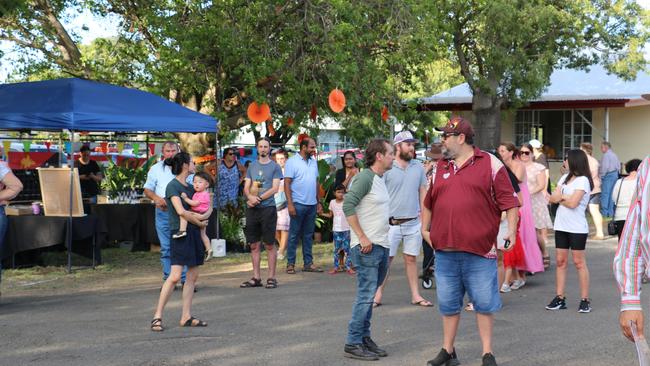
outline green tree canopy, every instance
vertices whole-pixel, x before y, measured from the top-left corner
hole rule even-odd
[[[515,107],[539,96],[548,85],[552,71],[557,67],[584,68],[597,63],[603,64],[611,71],[624,78],[634,78],[638,70],[645,68],[646,64],[642,50],[648,39],[648,14],[635,1],[615,0],[581,0],[567,1],[545,0],[482,0],[469,2],[464,0],[448,0],[439,3],[437,9],[438,24],[442,27],[442,39],[451,57],[458,62],[463,77],[472,91],[473,121],[477,130],[477,142],[479,146],[487,148],[495,147],[500,137],[500,112],[503,107]]]

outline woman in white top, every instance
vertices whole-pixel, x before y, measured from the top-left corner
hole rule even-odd
[[[613,220],[615,224],[618,237],[620,239],[630,205],[632,201],[636,185],[637,174],[637,170],[642,161],[638,159],[632,159],[625,164],[625,168],[628,176],[618,180],[615,185],[612,192],[612,200],[615,204],[615,211]]]
[[[568,173],[563,175],[558,182],[557,186],[550,198],[550,202],[559,204],[554,223],[556,252],[556,297],[546,306],[546,310],[557,310],[566,309],[565,287],[568,255],[570,249],[574,264],[578,274],[581,296],[578,312],[583,313],[589,313],[591,309],[589,297],[589,275],[584,252],[589,231],[589,227],[585,213],[589,203],[590,194],[594,186],[590,172],[586,152],[576,149],[568,151],[564,164],[568,164]]]

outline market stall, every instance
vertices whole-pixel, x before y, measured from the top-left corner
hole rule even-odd
[[[12,131],[26,130],[68,132],[70,139],[68,146],[72,147],[75,140],[75,133],[93,131],[132,132],[166,132],[217,133],[218,123],[214,118],[191,110],[153,94],[138,90],[97,82],[75,78],[43,81],[0,85],[0,129]],[[75,170],[72,163],[69,172],[70,186],[62,192],[69,200],[67,207],[64,233],[68,257],[68,270],[71,269],[72,242],[75,230],[73,223],[74,190]],[[18,228],[6,237],[12,241],[29,241],[31,238],[19,234],[25,231]],[[15,249],[20,247],[14,243],[6,244],[1,257],[15,254]],[[94,233],[102,230],[90,230]],[[11,254],[6,248],[12,248]],[[24,247],[31,247],[28,242]],[[53,241],[45,240],[45,244]]]

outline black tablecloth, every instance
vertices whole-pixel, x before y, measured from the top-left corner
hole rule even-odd
[[[133,251],[150,251],[150,244],[160,245],[155,226],[155,206],[152,204],[90,204],[90,212],[99,218],[100,224],[106,234],[99,238],[100,245],[107,242],[133,241]]]
[[[68,229],[68,217],[40,216],[29,215],[27,216],[8,216],[8,226],[1,258],[7,258],[21,252],[58,245],[66,246]],[[101,264],[101,254],[98,246],[93,245],[96,237],[101,234],[102,229],[97,217],[92,215],[80,217],[73,217],[72,224],[72,252],[89,258],[93,258],[93,247],[95,247],[95,258]]]

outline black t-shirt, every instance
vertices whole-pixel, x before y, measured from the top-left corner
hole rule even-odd
[[[92,197],[98,195],[100,191],[99,188],[99,183],[91,179],[80,179],[80,186],[83,197]],[[74,165],[78,168],[79,175],[87,175],[91,173],[97,175],[101,170],[97,162],[93,160],[89,160],[88,164],[84,164],[77,160]]]
[[[184,192],[191,198],[195,192],[192,185],[188,184],[187,183],[187,187],[177,180],[179,179],[173,178],[167,185],[166,189],[165,198],[167,205],[168,210],[169,226],[171,232],[179,231],[180,225],[180,221],[179,216],[176,211],[171,201],[171,197],[175,196],[180,198],[182,203],[185,210],[189,210],[190,206],[181,198],[181,193]]]

